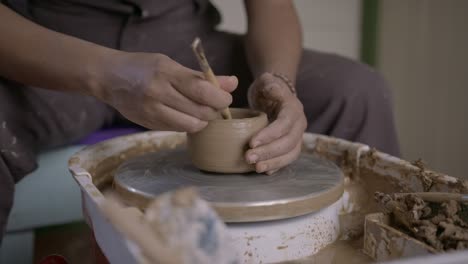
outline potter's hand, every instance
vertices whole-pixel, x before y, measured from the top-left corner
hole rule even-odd
[[[250,145],[251,149],[246,152],[246,158],[249,163],[256,163],[256,171],[259,173],[264,172],[271,174],[295,160],[300,154],[302,143],[302,136],[307,126],[307,121],[304,113],[302,104],[282,80],[268,73],[265,73],[254,81],[249,90],[248,99],[252,108],[266,112],[269,117],[273,122],[268,126],[251,138]]]
[[[218,80],[222,89],[217,88],[203,78],[203,73],[186,68],[164,55],[144,53],[121,53],[108,64],[109,70],[104,82],[101,86],[104,86],[104,92],[98,97],[115,108],[124,116],[130,120],[149,129],[191,132],[199,131],[207,125],[207,121],[215,119],[219,115],[218,111],[227,107],[231,104],[233,98],[230,94],[237,86],[237,77],[219,76]]]

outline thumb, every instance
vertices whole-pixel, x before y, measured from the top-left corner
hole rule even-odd
[[[217,79],[219,83],[221,89],[222,89],[227,92],[231,93],[232,92],[237,88],[238,84],[238,80],[236,76],[217,76]]]
[[[281,101],[288,96],[285,89],[281,89],[282,86],[284,86],[284,83],[269,73],[265,73],[260,77],[259,84],[259,89],[263,96],[268,99]]]
[[[275,82],[272,82],[267,84],[263,87],[262,92],[264,97],[272,100],[276,100],[280,101],[285,98],[285,94],[283,88],[282,90],[279,84]]]

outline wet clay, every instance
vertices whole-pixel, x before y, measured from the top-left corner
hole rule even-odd
[[[376,202],[373,198],[373,193],[378,190],[385,191],[394,192],[395,189],[399,189],[398,185],[394,185],[389,182],[389,178],[365,168],[361,168],[359,175],[354,175],[354,179],[350,179],[349,175],[345,175],[344,193],[344,197],[348,200],[340,213],[339,217],[341,230],[341,238],[347,240],[353,240],[362,237],[364,233],[364,220],[366,215],[371,213],[380,212],[379,208]]]
[[[198,168],[205,171],[221,173],[243,173],[256,170],[254,165],[247,163],[245,159],[245,153],[249,148],[249,139],[268,124],[268,120],[265,113],[260,112],[247,109],[231,108],[232,119],[217,119],[209,122],[207,126],[202,130],[196,133],[188,134],[187,139],[190,156],[193,164]]]
[[[468,249],[468,205],[452,200],[441,203],[426,202],[416,195],[395,196],[376,192],[375,197],[376,201],[380,204],[384,212],[390,214],[392,226],[425,243],[440,252],[449,250]]]

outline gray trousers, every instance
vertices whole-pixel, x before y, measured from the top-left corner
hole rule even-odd
[[[238,76],[240,83],[234,94],[234,106],[247,107],[246,91],[252,79],[246,60],[241,36],[215,30],[215,26],[219,21],[219,14],[207,0],[139,1],[104,1],[80,0],[58,1],[49,0],[37,1],[10,1],[6,3],[19,13],[37,23],[54,30],[109,47],[126,51],[155,52],[166,54],[183,65],[195,69],[199,69],[189,45],[196,36],[202,37],[208,58],[216,74]],[[0,241],[13,203],[14,185],[37,167],[36,158],[38,152],[46,148],[69,144],[98,129],[120,120],[119,113],[93,98],[29,87],[0,78]],[[391,94],[385,82],[377,72],[365,65],[336,55],[304,49],[297,77],[297,94],[303,104],[308,121],[308,132],[318,133],[364,143],[390,154],[399,155],[399,149],[392,110]]]

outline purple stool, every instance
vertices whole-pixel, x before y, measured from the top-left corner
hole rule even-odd
[[[136,127],[134,128],[114,128],[102,129],[95,132],[89,135],[77,142],[77,144],[84,145],[90,145],[109,139],[120,136],[122,136],[139,132],[145,131],[145,129]]]

